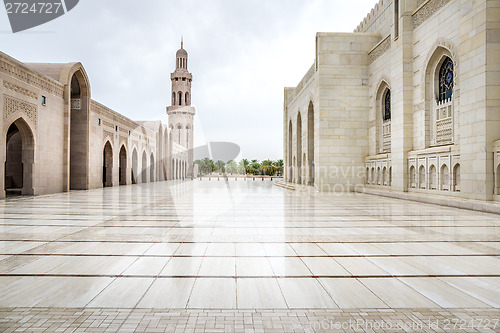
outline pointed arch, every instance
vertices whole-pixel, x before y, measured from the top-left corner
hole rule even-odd
[[[71,189],[81,190],[89,188],[89,157],[88,153],[89,139],[89,118],[90,96],[90,84],[86,73],[82,66],[77,66],[72,72],[69,81],[69,103],[70,132],[69,134],[70,148],[69,158],[70,168],[69,180]]]
[[[460,171],[460,163],[456,163],[453,169],[453,185],[454,189],[452,189],[456,192],[460,192],[460,180],[461,182],[460,176],[461,178]],[[500,171],[500,164],[498,168],[497,166],[497,171]]]
[[[409,177],[409,187],[411,188],[415,188],[416,186],[416,173],[415,166],[412,165],[410,168]]]
[[[113,186],[113,181],[112,177],[113,175],[113,149],[110,141],[108,139],[104,145],[103,152],[103,158],[102,167],[103,165],[102,181],[103,187],[109,187]]]
[[[375,99],[376,112],[375,119],[376,127],[375,131],[376,135],[376,153],[387,153],[391,151],[391,134],[392,130],[391,125],[391,93],[390,86],[387,80],[385,78],[380,81],[376,92]]]
[[[34,173],[35,151],[35,140],[32,128],[28,124],[28,123],[22,116],[10,122],[10,125],[4,127],[4,135],[6,146],[5,159],[4,163],[5,167],[4,174],[4,189],[7,195],[12,194],[32,195],[35,194]]]
[[[155,182],[155,160],[154,155],[155,154],[151,153],[150,158],[150,182]]]
[[[459,69],[458,62],[458,53],[452,43],[445,39],[441,39],[436,42],[426,58],[425,67],[422,80],[423,94],[425,101],[425,146],[428,147],[436,145],[449,144],[454,143],[456,113],[454,109],[454,96],[453,91],[459,89],[458,74]],[[448,82],[440,82],[440,74],[442,74],[442,80],[447,78]],[[442,90],[447,87],[450,89]],[[443,91],[441,96],[440,89]]]
[[[119,185],[127,185],[127,181],[128,159],[128,155],[127,150],[125,144],[122,144],[122,145],[119,152]]]
[[[296,144],[297,168],[296,173],[297,171],[297,184],[301,184],[302,182],[302,119],[300,111],[299,111],[297,115],[296,138]]]
[[[440,189],[443,190],[448,191],[450,182],[449,181],[450,174],[449,173],[449,169],[447,164],[443,164],[440,169]]]
[[[308,169],[308,185],[314,186],[315,180],[315,162],[314,158],[315,152],[315,126],[314,105],[311,99],[308,106],[307,129],[307,149],[308,163],[307,161]]]
[[[437,189],[437,173],[436,168],[434,164],[431,164],[430,168],[429,166],[429,189],[433,190]]]
[[[137,184],[138,182],[138,174],[139,176],[138,169],[138,155],[137,148],[135,148],[133,149],[132,158],[132,180],[132,184]]]
[[[148,163],[147,154],[145,150],[144,149],[142,156],[142,163],[141,167],[142,167],[141,173],[141,177],[142,183],[147,183],[148,181],[147,173]]]
[[[419,170],[419,188],[424,189],[426,188],[426,174],[425,167],[424,165],[420,165]]]

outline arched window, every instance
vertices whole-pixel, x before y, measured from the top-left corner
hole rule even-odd
[[[382,185],[385,185],[383,186],[387,185],[387,169],[388,168],[384,167],[382,173]]]
[[[419,187],[422,188],[426,188],[426,177],[425,168],[422,164],[419,168]]]
[[[449,170],[447,165],[445,163],[441,168],[440,172],[441,190],[449,190]]]
[[[178,92],[178,98],[179,104],[177,105],[182,105],[182,92]]]
[[[410,186],[411,188],[415,188],[415,176],[416,176],[415,172],[415,168],[416,167],[412,166],[410,168]]]
[[[172,105],[174,106],[176,103],[176,95],[174,91],[172,94]]]
[[[181,145],[181,135],[182,127],[179,123],[177,126],[178,132],[178,144]]]
[[[438,97],[439,101],[443,101],[447,100],[451,98],[453,93],[454,77],[454,69],[453,62],[448,56],[446,58],[441,66],[439,73],[439,95]]]
[[[436,169],[434,165],[431,165],[429,169],[429,187],[431,190],[436,189]]]
[[[391,120],[391,96],[390,89],[387,89],[387,90],[384,97],[384,113],[383,120],[386,121]]]
[[[190,105],[189,98],[189,94],[190,93],[186,92],[185,97],[185,105]]]
[[[453,177],[454,191],[459,192],[460,192],[460,164],[458,163],[454,166],[453,173]]]

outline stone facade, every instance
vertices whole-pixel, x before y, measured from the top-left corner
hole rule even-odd
[[[284,117],[284,156],[286,181],[310,184],[323,191],[371,191],[411,192],[490,201],[500,200],[500,86],[499,74],[500,54],[500,5],[494,0],[432,0],[422,1],[380,0],[353,33],[318,33],[316,37],[316,61],[296,88],[285,88]]]
[[[81,63],[49,64],[22,63],[0,52],[0,111],[2,115],[0,125],[2,131],[0,157],[5,163],[0,163],[1,186],[0,197],[10,194],[28,194],[35,195],[96,188],[185,178],[192,163],[186,142],[176,142],[169,127],[159,121],[139,122],[132,120],[91,99],[91,87],[85,70]]]

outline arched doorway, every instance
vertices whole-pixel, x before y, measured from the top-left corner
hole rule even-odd
[[[134,148],[132,156],[132,178],[132,184],[137,184],[138,176],[138,154],[136,149]]]
[[[88,188],[88,126],[88,108],[89,90],[85,76],[80,69],[72,77],[70,85],[70,163],[70,189],[75,190],[82,190]]]
[[[314,151],[314,106],[311,100],[309,104],[308,113],[308,135],[307,139],[308,143],[308,154],[307,152],[308,160],[308,185],[314,185],[315,179],[315,174]]]
[[[34,139],[32,131],[24,120],[20,118],[11,124],[6,135],[6,149],[5,172],[4,186],[6,195],[34,195],[33,176],[34,152]]]
[[[142,183],[146,183],[148,181],[147,178],[147,156],[145,151],[143,151],[142,160],[142,172],[141,170],[142,178]]]
[[[126,146],[122,146],[120,150],[119,157],[119,184],[122,185],[126,185],[127,183],[127,153],[125,147]]]
[[[113,166],[113,156],[112,147],[109,141],[107,141],[104,147],[103,152],[103,178],[102,176],[103,183],[103,187],[109,187],[113,186],[112,180]]]
[[[155,167],[154,156],[155,155],[151,154],[150,159],[150,182],[154,182],[155,180]]]
[[[299,111],[297,118],[297,129],[296,133],[297,137],[296,136],[297,142],[297,184],[301,184],[302,182],[302,124],[301,115]]]

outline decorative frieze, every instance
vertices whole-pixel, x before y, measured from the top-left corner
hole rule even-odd
[[[440,9],[451,1],[449,0],[429,0],[414,12],[412,16],[413,27],[416,28],[429,18]]]
[[[103,130],[103,139],[105,139],[108,135],[110,139],[112,144],[114,144],[114,133],[113,133],[109,131]]]
[[[11,64],[4,59],[0,59],[0,72],[4,73],[30,85],[62,98],[64,95],[64,89],[62,84],[58,85],[56,82],[49,79],[40,75],[35,75],[26,70],[18,65]]]
[[[374,62],[377,59],[386,52],[390,49],[391,43],[390,35],[386,37],[373,48],[368,54],[368,58],[370,63]]]
[[[4,81],[4,87],[7,89],[23,95],[33,99],[38,100],[38,95],[34,92],[7,81]]]
[[[4,94],[4,116],[3,120],[4,122],[13,114],[18,111],[22,112],[31,120],[32,124],[36,127],[37,115],[37,106],[34,104],[25,102],[20,100]]]

